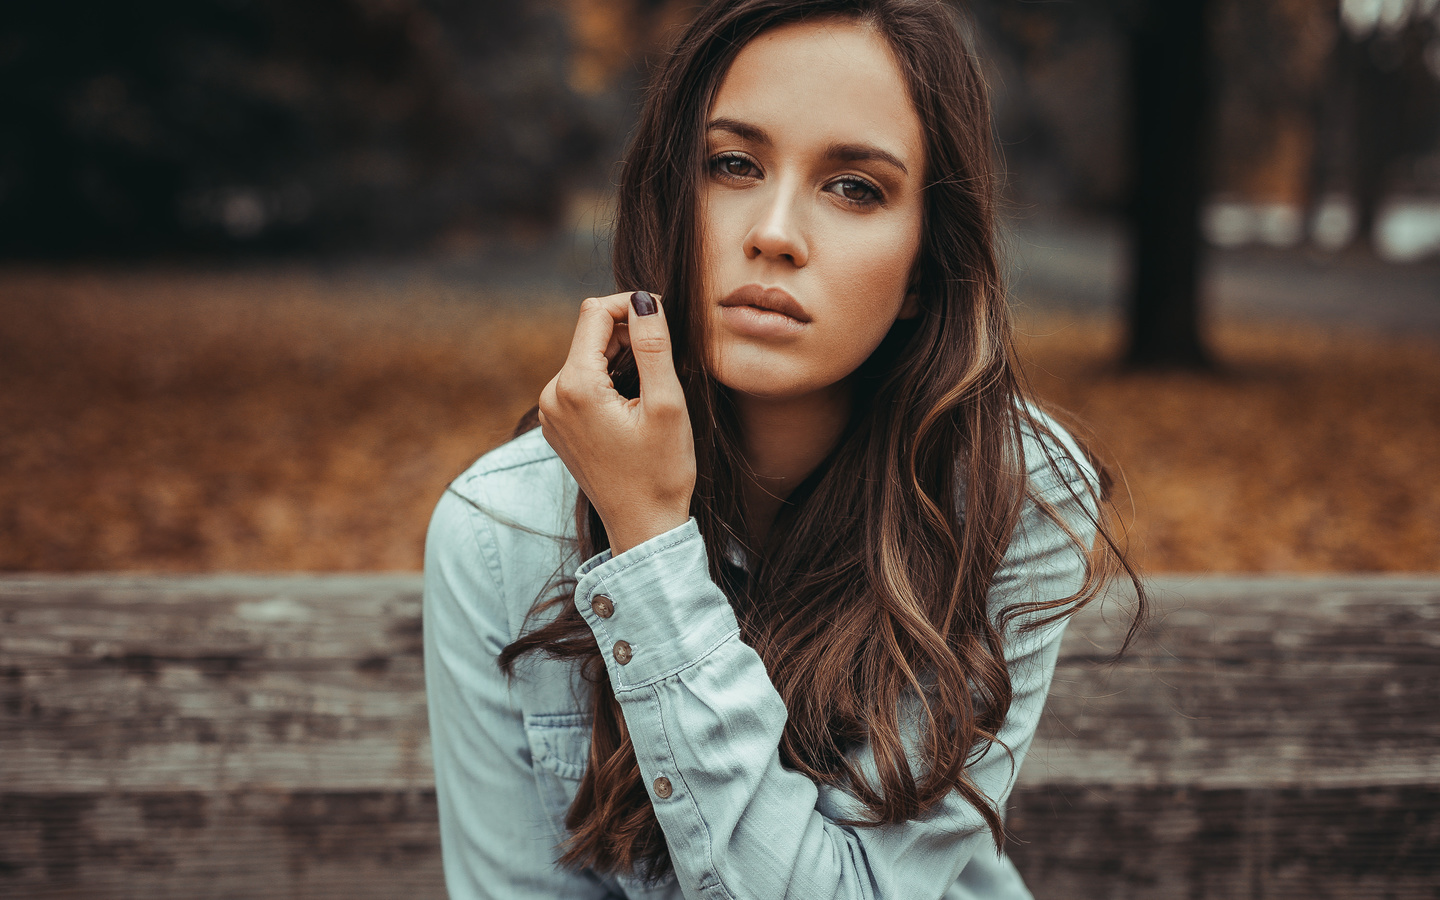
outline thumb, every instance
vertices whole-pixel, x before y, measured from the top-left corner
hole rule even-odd
[[[640,381],[642,402],[675,404],[683,408],[684,397],[674,365],[672,345],[667,321],[659,298],[645,291],[636,291],[631,296],[631,309],[628,319],[629,342],[635,360]]]

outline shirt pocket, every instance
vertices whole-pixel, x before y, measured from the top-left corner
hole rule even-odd
[[[525,714],[524,725],[531,753],[532,768],[547,821],[551,824],[558,846],[568,835],[564,821],[587,766],[594,720],[589,714],[558,713],[554,714]],[[654,884],[626,874],[601,881],[619,887],[625,896],[637,900],[677,900],[681,897],[673,871]]]
[[[544,814],[551,824],[558,841],[563,841],[567,834],[564,821],[587,765],[593,722],[591,715],[573,713],[525,714],[524,724],[531,755],[532,767]]]

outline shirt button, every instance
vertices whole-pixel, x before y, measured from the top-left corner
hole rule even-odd
[[[610,598],[604,595],[597,595],[592,599],[591,606],[595,614],[602,618],[607,619],[613,615],[614,609],[614,605]]]
[[[671,796],[673,791],[671,781],[666,777],[662,776],[655,779],[653,784],[654,794],[661,799],[667,799]]]
[[[628,664],[631,660],[633,655],[631,646],[626,641],[622,640],[616,642],[613,647],[613,658],[622,666]]]

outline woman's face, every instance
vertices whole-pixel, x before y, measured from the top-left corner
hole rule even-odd
[[[925,155],[922,126],[909,98],[905,82],[883,37],[871,27],[841,19],[781,26],[759,36],[741,50],[721,84],[707,123],[708,166],[700,192],[703,280],[711,370],[721,383],[742,394],[775,399],[800,397],[841,384],[874,351],[898,317],[916,315],[915,299],[906,296],[921,239]]]

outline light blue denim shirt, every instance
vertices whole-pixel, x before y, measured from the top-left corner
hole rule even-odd
[[[573,556],[575,482],[537,429],[485,455],[451,485],[435,509],[426,544],[424,591],[425,666],[445,872],[451,898],[864,898],[1030,898],[1030,894],[974,808],[954,794],[924,819],[893,826],[853,827],[835,824],[860,810],[853,796],[784,768],[777,750],[787,713],[758,655],[742,641],[729,602],[710,577],[705,546],[693,520],[613,558],[607,552],[583,562]],[[583,684],[571,664],[527,655],[512,682],[497,669],[496,655],[523,630],[526,615],[557,573],[578,576],[575,600],[599,643],[674,864],[675,874],[657,886],[556,865],[564,818],[585,767],[591,728]],[[1039,721],[1064,629],[1064,622],[1010,637],[1006,653],[1014,699],[999,736],[1015,758],[993,747],[969,768],[976,786],[1003,807]],[[1080,588],[1084,559],[1064,530],[1028,504],[988,599],[993,613],[1010,604],[1066,597]],[[1062,482],[1094,477],[1067,437],[1061,438],[1059,475],[1046,464],[1034,437],[1027,442],[1026,458],[1033,484],[1088,546],[1094,526]],[[602,593],[614,606],[608,619],[595,614],[590,601]],[[623,665],[613,649],[620,640],[632,649]]]

